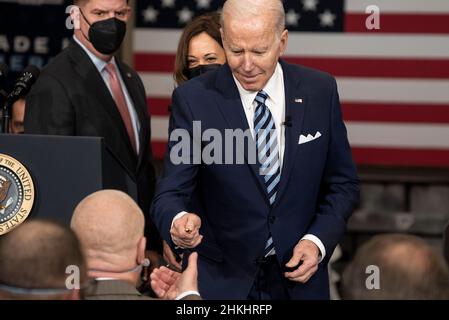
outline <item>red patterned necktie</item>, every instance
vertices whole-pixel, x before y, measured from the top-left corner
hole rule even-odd
[[[135,152],[137,153],[136,140],[134,130],[132,124],[131,117],[129,111],[123,91],[119,80],[115,66],[113,63],[107,63],[105,68],[109,75],[109,82],[113,97],[126,128],[130,141]]]

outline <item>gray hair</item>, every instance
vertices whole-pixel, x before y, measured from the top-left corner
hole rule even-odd
[[[343,299],[354,299],[359,300],[372,299],[393,300],[449,299],[449,271],[441,254],[436,252],[422,239],[415,236],[403,234],[384,234],[375,236],[361,246],[357,251],[353,260],[346,268],[343,273],[341,291]],[[379,289],[370,289],[366,286],[368,275],[367,266],[376,267],[379,272]]]
[[[260,16],[268,10],[272,12],[276,20],[276,28],[278,32],[276,33],[279,37],[285,28],[285,13],[283,4],[282,0],[226,0],[223,8],[223,12],[221,16],[221,26],[224,27],[225,20],[225,16],[230,15],[231,17],[244,19],[251,16],[255,17]]]

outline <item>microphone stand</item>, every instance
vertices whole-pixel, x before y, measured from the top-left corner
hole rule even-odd
[[[7,94],[2,90],[1,89],[0,93],[5,99],[5,100],[2,111],[2,133],[9,133],[9,125],[10,113],[11,105],[10,100],[7,98]]]

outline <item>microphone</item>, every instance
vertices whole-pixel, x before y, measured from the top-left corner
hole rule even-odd
[[[4,103],[2,115],[2,133],[9,133],[9,128],[10,110],[13,103],[22,97],[26,95],[36,80],[40,73],[39,69],[32,65],[28,65],[19,75],[14,84],[12,92],[6,97],[6,102]]]
[[[9,69],[7,65],[3,63],[0,63],[0,81],[3,81],[7,77]]]
[[[292,127],[292,121],[291,116],[287,115],[285,118],[285,121],[283,122],[282,123],[283,126],[288,127]]]
[[[3,90],[1,84],[2,86],[3,82],[7,77],[9,69],[7,65],[3,63],[0,63],[0,95],[4,97],[8,96],[7,95],[5,91]]]
[[[13,91],[8,95],[7,99],[10,104],[14,103],[15,101],[24,96],[28,93],[32,85],[34,84],[40,73],[39,69],[33,65],[29,65],[22,71],[14,84]]]
[[[146,257],[143,261],[142,266],[145,267],[149,267],[151,263],[149,259],[147,258]]]

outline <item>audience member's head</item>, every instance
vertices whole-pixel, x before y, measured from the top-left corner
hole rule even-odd
[[[220,32],[220,14],[216,12],[212,12],[197,17],[185,26],[179,42],[175,62],[174,78],[177,84],[180,85],[189,79],[204,72],[214,68],[225,63],[226,59]]]
[[[11,112],[10,132],[15,134],[19,134],[24,133],[24,126],[25,104],[25,100],[26,99],[23,98],[19,99],[12,105]]]
[[[86,258],[89,277],[94,278],[104,277],[132,282],[136,286],[141,270],[140,266],[145,262],[145,248],[146,240],[144,236],[144,215],[133,199],[123,192],[115,190],[102,190],[89,195],[78,204],[74,211],[71,222],[71,226],[80,239]]]
[[[418,237],[402,234],[388,234],[375,236],[359,248],[353,260],[344,271],[342,281],[342,295],[343,299],[424,299],[449,299],[449,272],[442,256],[435,252],[431,247]],[[375,284],[378,279],[378,286]]]
[[[77,299],[81,296],[79,289],[85,280],[85,268],[83,256],[77,237],[72,230],[53,222],[36,219],[25,223],[12,231],[0,237],[0,299]]]

